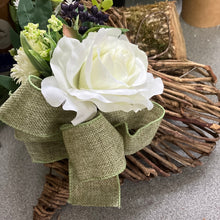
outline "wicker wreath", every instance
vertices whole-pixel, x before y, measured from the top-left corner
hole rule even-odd
[[[166,114],[160,126],[158,131],[151,144],[133,155],[126,156],[127,166],[123,173],[120,174],[120,182],[123,183],[124,179],[128,179],[134,181],[139,181],[148,180],[159,175],[168,177],[173,173],[181,173],[183,167],[189,166],[194,167],[201,165],[201,157],[210,155],[219,139],[220,128],[219,124],[220,120],[220,91],[215,86],[217,79],[209,66],[200,64],[186,60],[185,47],[184,42],[175,9],[174,3],[162,3],[145,7],[145,14],[143,14],[143,10],[139,10],[139,14],[135,14],[135,22],[131,19],[131,14],[137,11],[137,7],[132,8],[112,9],[107,11],[110,15],[109,21],[111,26],[131,29],[129,36],[131,41],[136,42],[142,49],[147,48],[148,43],[143,36],[141,29],[143,24],[147,25],[153,21],[158,23],[159,12],[164,11],[159,15],[163,17],[161,25],[165,31],[160,36],[163,41],[164,48],[158,47],[157,42],[162,43],[158,37],[155,41],[154,47],[146,51],[150,57],[149,62],[149,70],[153,75],[162,78],[165,88],[163,94],[153,99],[165,108]],[[50,168],[50,172],[46,177],[46,182],[42,193],[37,205],[34,208],[34,220],[42,219],[47,220],[51,219],[58,209],[65,205],[69,196],[68,179],[68,160],[64,160],[44,165]],[[92,6],[90,1],[82,1],[88,8]]]

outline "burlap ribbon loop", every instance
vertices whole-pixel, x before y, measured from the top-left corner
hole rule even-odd
[[[49,105],[45,100],[41,93],[40,89],[41,79],[34,76],[30,76],[29,80],[25,83],[21,85],[0,108],[0,120],[12,127],[16,129],[15,136],[20,140],[24,142],[31,157],[33,162],[44,163],[48,163],[67,158],[67,154],[66,150],[63,146],[62,134],[60,130],[60,126],[71,121],[75,117],[75,113],[70,111],[63,111],[61,107],[59,108],[55,108]]]
[[[40,89],[41,79],[31,76],[27,82],[21,85],[17,91],[8,99],[0,109],[0,120],[12,127],[16,129],[16,138],[25,142],[25,144],[33,162],[49,163],[66,158],[69,158],[69,189],[70,193],[69,202],[76,205],[97,206],[103,206],[120,207],[120,185],[118,175],[125,169],[126,165],[125,155],[135,153],[150,143],[154,136],[164,115],[164,109],[156,103],[151,111],[145,109],[137,113],[131,112],[126,113],[121,111],[108,113],[99,112],[95,118],[89,121],[76,126],[68,124],[75,116],[75,112],[65,111],[60,108],[51,107],[45,100],[42,95]]]
[[[55,108],[49,105],[45,100],[40,91],[41,79],[34,76],[30,76],[29,80],[17,89],[15,93],[4,103],[0,110],[1,120],[12,127],[23,132],[34,136],[43,137],[50,137],[55,136],[60,133],[60,126],[71,121],[75,117],[75,113],[70,111],[63,111],[61,107]]]
[[[151,143],[152,140],[156,133],[162,119],[164,115],[164,110],[161,106],[156,103],[154,103],[154,107],[150,112],[146,109],[144,109],[138,113],[132,112],[126,113],[130,115],[125,123],[121,123],[115,126],[115,127],[119,132],[122,136],[124,141],[124,154],[126,155],[130,155],[135,153]]]
[[[115,176],[119,174],[124,170],[126,166],[126,162],[124,154],[124,145],[122,136],[118,133],[116,129],[109,123],[100,112],[97,117],[88,122],[75,126],[65,125],[61,127],[63,134],[64,143],[69,156],[69,160],[70,160],[73,166],[72,170],[77,178],[81,181],[88,181],[100,179],[106,179]]]
[[[120,187],[118,175],[126,168],[126,162],[124,154],[124,145],[122,136],[117,131],[105,118],[100,112],[93,120],[76,126],[70,125],[63,125],[61,129],[63,133],[63,139],[69,158],[69,194],[70,192],[69,202],[76,205],[103,206],[120,207]]]

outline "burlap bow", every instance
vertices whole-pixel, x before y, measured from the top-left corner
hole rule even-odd
[[[4,104],[0,109],[0,119],[7,124],[15,129],[16,138],[24,142],[33,161],[39,163],[49,163],[67,158],[69,161],[69,202],[75,205],[120,207],[120,185],[118,175],[125,169],[126,165],[125,155],[132,154],[140,150],[151,142],[155,134],[164,115],[164,109],[156,103],[151,111],[145,109],[137,113],[131,112],[127,113],[120,111],[109,113],[98,112],[97,116],[93,119],[89,121],[76,126],[69,123],[75,116],[74,112],[62,110],[62,107],[54,108],[47,103],[41,93],[40,89],[41,79],[31,76],[27,82],[21,85],[18,89]],[[136,132],[133,134],[130,133],[131,130]]]

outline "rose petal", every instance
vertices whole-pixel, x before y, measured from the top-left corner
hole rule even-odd
[[[71,110],[76,112],[77,113],[75,118],[71,121],[74,126],[75,126],[81,123],[91,119],[94,118],[97,112],[97,108],[93,103],[89,102],[82,102],[78,100],[77,99],[77,98],[72,97],[68,95],[64,104],[63,107],[64,110]]]
[[[112,104],[107,103],[103,103],[97,100],[96,99],[95,103],[100,111],[105,112],[123,111],[126,112],[133,111],[137,112],[146,107],[146,106],[141,104],[137,104],[123,103],[125,102],[120,103],[120,102]]]
[[[90,102],[82,102],[78,100],[74,97],[72,97],[66,93],[62,90],[58,88],[58,84],[54,76],[52,76],[44,79],[41,84],[41,91],[44,97],[49,104],[54,107],[58,107],[63,104],[63,109],[77,112],[76,116],[72,121],[73,125],[76,125],[88,120],[89,120],[95,116],[97,111],[97,107],[95,105]]]
[[[141,94],[147,99],[149,99],[155,95],[157,95],[162,94],[164,86],[162,80],[159,78],[154,79],[154,78],[151,73],[149,76],[148,74],[148,78],[147,81],[145,85],[145,91],[142,91]]]
[[[81,44],[78,40],[70,38],[64,37],[58,42],[57,46],[54,51],[53,56],[50,62],[53,73],[59,83],[59,86],[65,89],[76,86],[78,81],[77,74],[79,71],[87,55],[87,52],[86,45]]]
[[[54,107],[59,107],[65,101],[66,97],[66,93],[61,89],[59,89],[59,86],[54,76],[50,76],[52,77],[48,77],[42,80],[41,85],[41,91],[44,97],[49,104]]]

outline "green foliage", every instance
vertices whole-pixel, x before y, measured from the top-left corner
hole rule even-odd
[[[40,73],[45,77],[52,75],[52,72],[50,67],[47,61],[46,61],[42,58],[41,57],[37,52],[32,49],[27,40],[25,36],[21,33],[20,37],[22,48],[23,46],[24,51],[33,65],[39,72]]]
[[[50,17],[51,17],[52,13],[52,5],[50,0],[36,0],[35,2],[35,6],[32,1],[33,0],[20,0],[17,12],[18,20],[20,25],[22,29],[29,23],[37,23],[39,24],[39,28],[42,29],[46,30],[47,28],[47,22]]]
[[[52,5],[50,0],[37,0],[35,1],[36,3],[34,13],[33,15],[35,19],[35,23],[39,23],[39,28],[42,29],[46,30],[48,19],[51,17],[52,13]]]
[[[73,28],[73,32],[75,32],[75,38],[79,40],[80,41],[82,41],[82,37],[79,33],[79,15],[78,15],[75,21]]]
[[[0,107],[9,97],[9,91],[14,92],[19,86],[19,85],[15,83],[15,82],[11,77],[3,75],[0,75]]]
[[[113,3],[113,0],[105,0],[101,2],[101,6],[103,9],[103,11],[105,11],[112,7]]]
[[[17,11],[15,7],[16,6],[13,6],[10,2],[9,5],[9,9],[10,15],[12,19],[12,20],[17,26],[18,22],[17,15]]]
[[[0,106],[8,99],[9,95],[8,94],[8,90],[0,86]],[[1,126],[1,122],[0,120],[0,124]]]
[[[96,1],[98,0],[92,0],[92,4],[96,6],[97,6],[98,9],[100,9],[100,4]]]
[[[61,35],[57,32],[50,32],[50,34],[47,34],[46,32],[45,36],[48,40],[50,49],[50,59],[52,56],[53,52],[56,47],[58,41],[61,37]]]
[[[19,23],[22,29],[24,29],[24,25],[25,27],[28,23],[32,23],[34,20],[33,16],[34,8],[33,4],[31,0],[20,0],[17,12],[17,16],[18,16]]]
[[[62,0],[51,0],[52,6],[54,9],[58,6],[62,4],[61,3],[64,1]]]
[[[12,78],[8,76],[2,75],[0,75],[0,84],[1,90],[2,92],[2,88],[6,89],[6,90],[14,92],[18,87],[18,86]]]
[[[113,3],[113,0],[102,0],[101,3],[98,3],[97,0],[92,0],[92,4],[96,6],[98,6],[96,7],[100,10],[103,9],[101,10],[105,11],[112,7]]]
[[[15,49],[16,49],[20,48],[21,44],[20,43],[20,38],[18,33],[13,30],[15,29],[11,28],[10,29],[10,37],[12,45]]]
[[[64,19],[59,15],[56,17],[64,24],[68,25],[68,24],[65,19]]]

